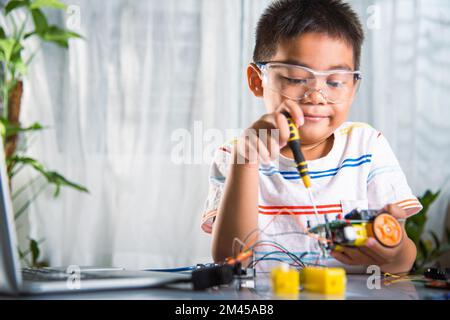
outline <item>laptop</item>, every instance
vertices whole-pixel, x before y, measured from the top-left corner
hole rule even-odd
[[[17,251],[18,247],[14,223],[14,217],[10,195],[4,155],[3,142],[0,142],[0,293],[13,295],[64,292],[72,292],[134,288],[144,288],[157,287],[180,282],[188,282],[192,279],[190,274],[161,272],[155,271],[135,271],[116,268],[81,267],[74,265],[65,267],[33,269],[29,268],[21,269]]]

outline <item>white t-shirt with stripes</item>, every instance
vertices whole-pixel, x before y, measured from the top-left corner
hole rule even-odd
[[[387,204],[394,203],[405,209],[409,217],[422,209],[421,204],[412,193],[405,176],[393,152],[384,136],[378,131],[363,123],[345,122],[334,133],[334,143],[332,149],[325,157],[307,162],[312,184],[311,188],[319,214],[317,219],[305,188],[292,159],[281,156],[278,163],[259,167],[259,181],[258,226],[265,231],[260,235],[260,239],[275,241],[292,253],[302,257],[302,261],[316,263],[320,253],[317,240],[305,235],[294,233],[300,231],[300,226],[315,226],[318,222],[323,223],[325,214],[330,221],[342,218],[345,214],[356,208],[367,209],[380,209]],[[231,159],[230,144],[226,144],[218,149],[210,171],[210,188],[201,223],[202,228],[205,232],[210,233],[222,194]],[[265,257],[259,264],[259,270],[271,267],[271,261],[282,261],[292,262],[291,258],[282,253],[275,253],[276,249],[269,245],[262,245],[254,249],[254,259]],[[342,266],[335,258],[320,259],[320,264],[332,266]]]

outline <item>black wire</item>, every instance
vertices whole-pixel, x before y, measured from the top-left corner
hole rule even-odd
[[[266,259],[266,257],[262,257],[254,261],[254,265],[253,263],[252,267],[255,267],[259,262],[264,261],[274,261],[285,262],[285,261],[279,258],[274,258]],[[288,264],[291,265],[289,266],[304,268],[301,266],[297,266],[299,265],[293,262],[292,262]]]
[[[304,266],[304,264],[302,260],[298,258],[295,254],[292,253],[284,247],[284,246],[277,242],[272,240],[268,240],[268,241],[261,240],[261,243],[266,242],[274,244],[277,246],[281,248],[282,249],[278,251],[281,252],[285,254],[289,255],[289,257],[293,260],[297,262],[301,265]]]
[[[267,257],[274,254],[280,253],[280,252],[287,255],[294,261],[299,263],[301,267],[305,267],[305,265],[303,261],[300,259],[302,258],[307,254],[306,252],[304,253],[299,257],[294,254],[290,252],[278,251],[272,251],[274,252],[270,252],[264,255],[260,258],[253,261],[252,262],[249,266],[249,268],[252,267],[254,267],[258,262],[263,260]],[[273,258],[275,259],[278,261],[279,261],[283,262],[284,261],[279,259]]]

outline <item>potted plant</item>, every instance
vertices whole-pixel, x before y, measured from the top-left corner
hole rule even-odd
[[[10,0],[8,1],[0,1],[1,18],[0,24],[0,131],[4,144],[8,176],[10,181],[25,167],[30,167],[38,173],[38,177],[45,177],[45,187],[53,184],[55,198],[59,195],[61,186],[69,187],[82,192],[89,192],[85,187],[69,180],[57,172],[49,170],[40,162],[27,155],[26,146],[22,148],[18,147],[18,140],[28,132],[35,132],[45,129],[39,122],[28,126],[22,126],[20,122],[20,114],[22,106],[22,96],[24,88],[23,78],[26,76],[28,67],[32,62],[37,51],[31,52],[30,39],[35,38],[39,41],[53,43],[62,48],[68,49],[70,38],[82,38],[78,34],[65,28],[50,23],[44,10],[66,10],[67,5],[58,0]],[[39,261],[39,242],[34,239],[29,239],[28,249],[23,251],[19,250],[19,255],[26,264],[33,266],[45,264]],[[25,212],[28,207],[46,188],[42,188],[34,194],[20,207],[14,209],[16,220]],[[25,190],[31,186],[36,179],[34,179],[17,190],[11,190],[13,200]]]
[[[406,231],[409,237],[415,244],[417,248],[417,256],[413,268],[413,272],[418,273],[422,273],[425,268],[433,264],[441,255],[450,250],[450,245],[442,243],[434,231],[426,231],[425,228],[428,211],[432,203],[436,200],[440,193],[440,191],[434,193],[428,189],[422,196],[418,198],[424,208],[417,214],[407,219],[405,225]],[[447,242],[450,242],[450,230],[446,229]]]

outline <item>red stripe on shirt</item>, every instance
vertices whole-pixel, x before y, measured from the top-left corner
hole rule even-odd
[[[284,211],[280,210],[276,211],[263,211],[259,210],[260,215],[261,214],[268,215],[278,215],[276,214],[285,215],[292,215],[290,214],[297,215],[312,215],[316,213],[313,211]],[[326,211],[318,211],[318,214],[325,214],[338,213],[342,213],[342,210],[328,210]]]
[[[408,200],[404,200],[396,203],[394,203],[400,207],[410,206],[413,205],[418,206],[422,206],[420,202],[416,199],[406,199]]]
[[[267,206],[259,205],[258,207],[261,209],[314,209],[314,206]],[[328,205],[317,205],[316,208],[319,209],[333,208],[337,207],[341,208],[341,204],[332,204]]]

